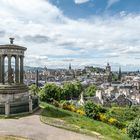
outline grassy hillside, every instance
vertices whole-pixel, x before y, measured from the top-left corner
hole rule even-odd
[[[55,126],[60,127],[62,128],[71,130],[76,132],[85,133],[89,135],[92,135],[97,136],[102,139],[111,140],[130,140],[127,135],[120,130],[113,126],[106,124],[102,122],[96,121],[88,118],[84,116],[82,116],[76,113],[68,111],[58,108],[55,107],[46,103],[41,103],[41,107],[44,108],[42,113],[41,114],[41,120],[46,123]],[[104,138],[100,137],[103,136]]]
[[[108,117],[112,117],[116,119],[120,122],[126,125],[126,126],[132,121],[136,118],[139,118],[140,116],[140,107],[130,107],[132,108],[126,107],[111,107],[113,108],[109,108],[107,112],[104,114]]]

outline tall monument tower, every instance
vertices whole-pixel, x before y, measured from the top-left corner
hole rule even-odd
[[[1,107],[0,107],[0,114],[1,114],[5,113],[4,109],[2,111],[1,108],[2,108],[4,107],[6,110],[5,104],[8,103],[9,105],[9,113],[17,113],[28,112],[29,110],[29,95],[28,88],[24,83],[23,74],[24,76],[24,53],[27,49],[27,48],[17,45],[14,44],[14,38],[10,38],[10,44],[2,45],[0,45],[0,103]],[[14,67],[12,70],[12,65],[11,61],[14,57]],[[8,69],[6,66],[6,59],[8,59]]]
[[[110,67],[109,63],[107,63],[106,70],[107,78],[107,82],[111,83],[112,82],[112,78],[111,65]]]
[[[71,62],[69,65],[69,70],[72,70],[71,66]]]
[[[121,67],[119,67],[118,80],[121,81],[122,75],[121,71]]]

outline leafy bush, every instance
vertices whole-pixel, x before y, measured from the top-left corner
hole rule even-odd
[[[116,119],[117,118],[111,117],[110,117],[103,113],[107,112],[107,109],[106,109],[101,106],[97,105],[92,102],[87,102],[84,107],[85,107],[85,112],[87,116],[96,120],[97,120],[107,123],[111,125],[113,125],[120,129],[126,128],[125,127],[125,125],[121,122]]]
[[[52,102],[53,100],[60,101],[61,93],[62,89],[58,86],[54,84],[46,84],[40,92],[39,95],[41,101],[43,101]]]
[[[106,113],[108,110],[104,107],[100,105],[98,105],[99,112],[102,113]]]
[[[53,99],[52,105],[54,105],[56,107],[60,107],[60,105],[58,101],[54,100]]]
[[[121,132],[126,134],[127,133],[127,129],[125,128],[124,128],[121,130],[123,131]]]
[[[95,104],[94,103],[89,101],[90,102],[87,102],[84,106],[86,115],[90,118],[97,119],[97,118],[99,114],[99,107]]]
[[[83,110],[79,109],[78,109],[73,105],[69,103],[71,102],[65,102],[62,106],[63,109],[68,110],[74,112],[75,112],[81,115],[85,115],[85,112]]]
[[[127,128],[127,132],[131,139],[136,140],[140,140],[140,118],[137,118],[129,124]]]
[[[109,123],[114,125],[115,123],[116,125],[117,120],[114,118],[109,118],[108,121]]]
[[[62,108],[66,110],[73,111],[71,112],[76,112],[76,108],[68,102],[67,102],[63,104]]]
[[[125,127],[125,125],[117,120],[117,119],[111,117],[109,118],[104,114],[99,114],[98,116],[98,120],[102,121],[103,122],[107,123],[111,125],[113,125],[118,128],[120,129],[124,129]]]
[[[109,119],[111,117],[117,119],[119,122],[126,123],[129,121],[131,121],[138,117],[140,114],[140,109],[136,108],[137,107],[132,108],[124,107],[126,108],[122,107],[114,107],[110,108],[106,113],[106,115]]]
[[[85,116],[85,112],[82,110],[77,110],[76,112],[83,116],[84,114]]]
[[[39,89],[35,84],[32,84],[29,88],[31,94],[34,95],[38,95]]]
[[[75,98],[79,98],[80,95],[82,90],[82,86],[80,82],[70,83],[72,82],[66,82],[65,84],[64,82],[63,89],[62,98],[61,99],[65,100],[69,100]]]
[[[94,85],[89,85],[91,86],[87,87],[84,93],[84,97],[88,97],[95,96],[96,90],[96,86]]]
[[[99,114],[98,116],[98,120],[102,121],[103,122],[107,122],[107,118],[105,114]]]
[[[138,106],[133,106],[131,107],[133,112],[134,110],[135,112],[140,111],[140,107]]]
[[[124,123],[117,120],[116,123],[115,121],[113,125],[120,129],[124,129],[126,126]]]

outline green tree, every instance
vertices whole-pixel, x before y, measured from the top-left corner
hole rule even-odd
[[[86,88],[84,93],[84,97],[88,97],[95,96],[96,90],[97,90],[95,85],[90,85],[90,86]]]
[[[140,118],[137,118],[129,124],[127,130],[128,135],[129,135],[132,140],[140,140]]]
[[[39,89],[35,84],[32,84],[29,88],[30,91],[32,95],[38,95]]]
[[[113,73],[112,74],[112,81],[117,81],[118,79],[118,75],[117,75]]]
[[[73,97],[78,98],[80,95],[83,89],[81,84],[78,80],[77,82],[73,83],[75,88],[75,95],[74,93]]]
[[[88,101],[84,106],[85,112],[87,116],[87,117],[95,119],[97,119],[97,117],[99,114],[100,109],[97,105],[90,101]]]
[[[53,100],[60,101],[61,93],[62,90],[61,87],[60,87],[55,84],[46,84],[40,92],[39,96],[41,101],[45,101],[50,102]]]
[[[79,97],[82,90],[82,86],[80,82],[76,82],[74,83],[70,82],[66,82],[65,84],[64,82],[63,88],[62,99],[65,100],[69,100],[74,98],[78,98]]]

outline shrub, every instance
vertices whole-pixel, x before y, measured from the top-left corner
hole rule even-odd
[[[60,107],[60,105],[58,101],[54,100],[53,100],[52,104],[56,107]]]
[[[127,132],[131,139],[134,140],[140,140],[140,118],[137,118],[129,124],[127,128]]]
[[[126,133],[127,131],[126,127],[125,129],[124,127],[122,130],[122,133]]]
[[[73,106],[67,103],[64,103],[62,106],[63,109],[68,110],[74,112],[76,112],[77,109]]]
[[[78,82],[71,83],[73,82],[65,82],[63,86],[62,94],[61,99],[65,100],[69,100],[75,98],[79,98],[80,95],[82,91],[82,87],[81,83],[77,81]]]
[[[84,114],[85,116],[85,112],[82,110],[77,110],[76,112],[83,116]]]
[[[61,90],[63,90],[58,86],[54,84],[46,84],[40,92],[39,96],[41,101],[43,101],[52,102],[53,100],[60,101],[61,94]]]
[[[98,118],[99,117],[98,119],[103,122],[107,122],[107,117],[103,114],[99,114]]]
[[[70,105],[69,104],[68,109],[69,111],[76,112],[76,108],[74,106]]]
[[[111,118],[108,119],[108,123],[115,126],[120,129],[122,129],[126,127],[125,124],[122,123],[116,119],[111,117]]]
[[[63,109],[67,110],[68,106],[65,102],[62,106]]]
[[[98,105],[99,112],[102,113],[106,113],[107,111],[108,110],[100,105]]]
[[[120,129],[122,129],[126,127],[127,126],[123,123],[119,121],[116,121],[114,125],[115,126]]]
[[[108,123],[114,125],[118,122],[117,121],[116,119],[111,117],[111,118],[108,119]]]
[[[112,125],[113,125],[118,128],[120,129],[124,129],[125,127],[125,125],[124,124],[120,122],[116,119],[112,117],[111,116],[108,120],[108,116],[106,116],[106,115],[101,113],[101,114],[98,115],[98,120],[109,124]]]
[[[133,106],[131,107],[133,111],[138,112],[136,111],[140,111],[140,108],[137,106]]]
[[[84,93],[84,97],[90,97],[95,96],[96,90],[96,86],[94,85],[89,85],[91,86],[87,87]]]
[[[113,107],[109,109],[106,113],[106,116],[107,114],[108,118],[113,117],[111,118],[115,118],[119,121],[127,124],[127,122],[131,121],[138,117],[140,113],[139,114],[140,110],[137,111],[137,108],[132,108],[134,109],[126,107],[125,108],[123,107]]]
[[[29,88],[31,94],[34,95],[38,95],[39,89],[35,84],[32,84]]]
[[[90,118],[97,119],[97,118],[99,114],[99,109],[97,105],[92,102],[88,101],[90,102],[87,102],[84,106],[86,115]]]

